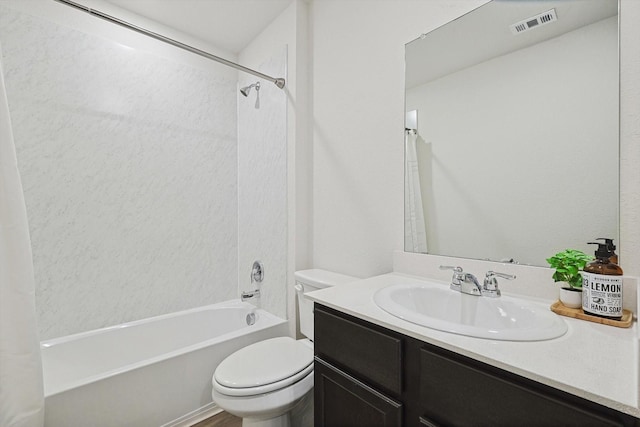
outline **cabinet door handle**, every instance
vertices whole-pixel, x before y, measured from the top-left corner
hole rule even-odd
[[[420,420],[420,424],[421,426],[432,427],[441,427],[440,425],[422,416],[418,419]]]

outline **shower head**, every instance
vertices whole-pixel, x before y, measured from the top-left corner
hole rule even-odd
[[[240,89],[240,92],[247,98],[251,89],[251,88],[255,87],[257,92],[260,88],[260,82],[256,82],[256,83],[244,87]]]
[[[246,86],[240,89],[241,94],[245,96],[246,97],[248,97],[250,90],[255,87],[256,93],[256,100],[255,107],[256,109],[260,108],[260,100],[259,95],[260,87],[260,83],[259,81],[255,83],[248,86]]]

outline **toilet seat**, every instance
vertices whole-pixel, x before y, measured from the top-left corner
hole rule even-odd
[[[213,387],[218,393],[230,396],[251,396],[270,392],[284,388],[301,380],[309,375],[313,370],[313,348],[302,340],[297,341],[289,337],[278,337],[253,344],[239,350],[226,358],[216,369],[212,381]]]
[[[310,364],[305,370],[301,371],[293,376],[277,382],[261,386],[254,387],[240,388],[225,387],[218,383],[214,377],[213,387],[218,393],[229,396],[235,396],[242,397],[253,396],[267,393],[284,388],[301,380],[313,372],[313,364]]]

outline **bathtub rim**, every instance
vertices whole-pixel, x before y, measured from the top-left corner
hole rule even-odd
[[[253,305],[249,303],[236,300],[226,301],[146,318],[120,324],[41,341],[41,349],[51,347],[90,336],[103,334],[120,329],[187,314],[219,308],[245,308],[249,310],[255,310],[258,315],[258,319],[263,319],[263,323],[259,320],[253,325],[247,326],[258,326],[249,331],[259,331],[271,327],[278,326],[288,321]],[[44,398],[51,397],[80,387],[143,367],[152,365],[181,355],[199,350],[214,344],[238,337],[247,333],[247,328],[243,327],[203,341],[152,357],[128,364],[77,380],[64,383],[56,387],[48,387],[45,380]]]

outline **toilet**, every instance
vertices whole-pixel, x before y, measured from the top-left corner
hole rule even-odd
[[[352,282],[358,278],[318,269],[295,271],[296,295],[299,305],[299,317],[301,333],[308,338],[297,340],[290,337],[278,337],[254,343],[235,352],[222,361],[216,369],[212,379],[213,388],[212,395],[213,401],[222,409],[243,419],[242,427],[300,427],[313,425],[313,303],[304,298],[305,293],[324,288]]]

